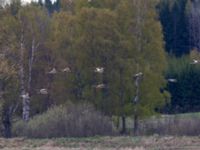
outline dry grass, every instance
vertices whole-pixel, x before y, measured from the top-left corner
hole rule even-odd
[[[186,136],[199,136],[200,134],[200,116],[180,115],[164,115],[166,116],[161,116],[157,118],[151,118],[140,122],[140,133],[143,135],[150,135],[154,134],[165,135]]]
[[[187,114],[167,115],[154,116],[149,118],[143,119],[139,121],[139,135],[146,135],[148,136],[156,134],[165,136],[169,135],[174,136],[199,136],[200,134],[200,113],[187,113]],[[130,135],[133,131],[134,122],[132,118],[130,117],[126,119],[126,123],[128,132]],[[120,124],[119,131],[121,128],[121,121]]]
[[[7,150],[93,150],[91,149],[100,150],[117,150],[115,149],[122,150],[199,150],[200,144],[200,138],[198,137],[183,137],[163,136],[163,137],[154,135],[156,136],[142,137],[104,137],[82,138],[70,138],[48,139],[40,139],[42,140],[34,139],[15,138],[13,139],[0,139],[0,149]]]

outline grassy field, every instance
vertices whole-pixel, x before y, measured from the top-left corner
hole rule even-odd
[[[170,136],[162,137],[158,136],[154,135],[156,136],[142,137],[104,137],[82,138],[70,138],[48,139],[28,139],[22,138],[4,139],[0,139],[0,149],[7,150],[71,150],[107,150],[105,149],[112,150],[166,150],[199,150],[200,148],[200,137],[174,137]]]
[[[0,149],[5,150],[200,150],[200,133],[200,113],[193,113],[189,114],[169,115],[164,115],[152,117],[141,122],[140,126],[142,126],[142,130],[146,129],[145,133],[140,135],[149,135],[147,133],[153,136],[141,136],[135,137],[131,136],[103,137],[100,136],[88,138],[66,138],[44,139],[36,139],[18,138],[6,139],[0,138]],[[127,118],[127,124],[128,130],[132,131],[131,127],[133,127],[133,121],[131,118]],[[182,135],[194,135],[192,136],[180,136]]]
[[[139,133],[142,135],[151,135],[155,134],[164,135],[171,135],[180,136],[184,135],[195,136],[199,136],[200,134],[200,127],[199,129],[200,123],[200,113],[198,112],[196,113],[190,113],[171,115],[161,115],[153,116],[149,118],[145,118],[139,121]],[[134,122],[132,118],[130,117],[128,118],[126,118],[126,126],[129,133],[131,133],[133,130]],[[120,119],[120,129],[122,124]]]

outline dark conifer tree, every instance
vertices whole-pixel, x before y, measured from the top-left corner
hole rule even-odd
[[[181,56],[184,54],[190,53],[189,52],[190,48],[189,39],[189,33],[187,17],[186,12],[186,8],[187,0],[177,0],[173,1],[167,0],[161,0],[161,2],[159,5],[159,16],[163,29],[164,37],[166,44],[165,46],[167,51],[168,52],[177,56]]]

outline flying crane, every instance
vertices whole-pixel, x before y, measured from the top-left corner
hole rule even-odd
[[[65,67],[67,68],[62,69],[62,72],[71,72],[71,69],[69,67]]]
[[[94,72],[102,74],[104,72],[104,68],[102,67],[98,67],[96,68],[95,68]]]
[[[43,95],[47,95],[48,93],[47,89],[43,88],[45,89],[40,89],[39,93]]]
[[[189,64],[198,64],[199,62],[199,60],[193,59],[191,63]]]
[[[166,80],[168,80],[168,82],[172,82],[173,83],[177,82],[177,79],[170,78]]]
[[[57,71],[54,67],[52,70],[47,73],[50,74],[56,74],[57,72]]]

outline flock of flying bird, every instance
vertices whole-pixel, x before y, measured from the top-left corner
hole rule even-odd
[[[94,69],[95,74],[96,73],[103,74],[104,72],[104,68],[102,67],[98,67]],[[39,90],[38,93],[39,94],[44,95],[48,95],[48,90],[45,88],[43,88]],[[101,89],[106,88],[106,85],[104,84],[99,84],[92,86],[97,89]],[[57,68],[53,68],[52,70],[47,73],[47,74],[52,75],[56,74],[59,72],[55,69]],[[72,70],[68,67],[67,67],[63,69],[62,68],[62,72],[70,73],[71,71]],[[24,98],[30,98],[29,93],[24,93],[26,94],[22,94],[21,97]]]
[[[104,72],[104,68],[102,67],[98,67],[94,69],[95,74],[96,73],[103,74]],[[38,93],[39,94],[44,95],[48,95],[48,90],[45,88],[41,89],[40,89]],[[106,85],[102,83],[103,84],[99,84],[92,86],[97,89],[102,89],[106,88]],[[53,68],[52,70],[47,73],[48,74],[49,74],[53,75],[58,73],[59,72],[55,69],[57,68]],[[190,64],[192,65],[199,64],[200,62],[199,60],[195,59],[194,58]],[[72,70],[68,67],[67,67],[63,69],[62,68],[62,72],[70,73],[71,71]],[[167,81],[169,82],[176,83],[177,81],[177,79],[172,78],[168,78]],[[29,95],[29,93],[27,93],[20,96],[23,98],[30,98]],[[138,77],[143,75],[143,73],[141,72],[138,73],[134,75],[134,77]]]

